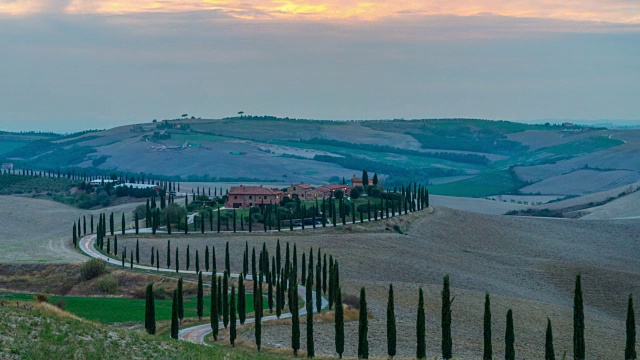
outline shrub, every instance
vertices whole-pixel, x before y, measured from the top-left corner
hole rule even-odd
[[[83,264],[80,270],[80,279],[84,281],[90,280],[99,276],[106,272],[106,262],[102,260],[98,259],[91,259]]]
[[[118,285],[118,281],[115,277],[111,276],[107,276],[109,277],[104,277],[100,279],[98,286],[100,291],[107,294],[113,294],[116,292]]]
[[[37,302],[46,303],[50,300],[48,296],[44,294],[40,294],[36,296],[36,300]]]
[[[342,299],[344,305],[346,305],[350,308],[360,309],[360,301],[357,295],[344,295]]]
[[[55,303],[54,305],[60,309],[62,310],[66,310],[66,301],[62,299],[58,299]]]

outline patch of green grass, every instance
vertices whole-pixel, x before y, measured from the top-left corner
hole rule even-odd
[[[6,153],[8,153],[25,145],[30,141],[21,140],[1,139],[0,144],[0,155],[2,155]]]
[[[470,178],[444,184],[432,185],[428,187],[431,194],[465,197],[486,197],[492,195],[506,194],[514,192],[525,184],[517,179],[515,175],[510,170],[501,170],[499,171],[489,172]]]
[[[54,296],[49,300],[53,304],[60,300],[64,301],[66,310],[82,318],[93,321],[104,323],[141,322],[144,321],[145,303],[144,299],[90,297]],[[155,300],[156,312],[156,318],[158,321],[165,320],[170,320],[171,314],[172,300]],[[35,295],[31,294],[7,293],[0,293],[0,298],[13,301],[29,301],[33,300]],[[196,298],[184,298],[185,316],[192,318],[197,317],[196,302]],[[253,294],[246,294],[247,313],[254,311],[253,302]],[[204,296],[204,314],[208,317],[210,306],[210,297]],[[264,305],[268,305],[268,301],[264,301]]]

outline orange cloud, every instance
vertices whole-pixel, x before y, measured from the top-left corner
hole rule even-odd
[[[640,24],[640,2],[624,0],[567,0],[559,1],[537,0],[397,0],[392,2],[384,0],[255,0],[250,2],[240,0],[69,0],[60,11],[72,14],[117,14],[155,12],[182,12],[216,10],[237,18],[250,18],[338,20],[350,19],[363,20],[375,20],[393,17],[402,17],[422,15],[449,15],[468,16],[486,13],[512,17],[530,17],[550,19],[607,22],[625,24]],[[24,15],[46,11],[56,2],[60,5],[60,0],[0,0],[0,14]]]

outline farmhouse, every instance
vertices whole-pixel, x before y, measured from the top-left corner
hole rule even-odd
[[[4,170],[13,170],[14,166],[13,163],[2,163],[2,165],[1,169]]]
[[[91,185],[95,186],[99,186],[105,184],[111,184],[119,182],[117,180],[105,179],[95,179],[90,182]]]
[[[239,186],[234,186],[230,188],[227,199],[225,203],[225,207],[230,208],[248,208],[255,205],[274,203],[279,203],[282,197],[282,192],[276,189],[270,189],[259,186],[245,186],[241,185]]]
[[[308,198],[306,199],[311,199],[315,198],[319,199],[332,197],[336,190],[342,190],[344,193],[344,197],[349,197],[352,187],[347,185],[342,185],[332,184],[316,188],[308,192]]]
[[[357,178],[355,174],[354,174],[352,178],[351,177],[352,187],[360,186],[363,186],[363,179],[361,178]],[[369,178],[366,185],[372,185],[372,180],[370,179]]]
[[[123,183],[125,184],[116,185],[116,187],[128,187],[136,189],[152,189],[159,190],[161,186],[157,185],[149,184],[129,183]],[[107,181],[106,179],[105,182]]]
[[[312,197],[311,191],[314,189],[311,185],[307,184],[292,184],[292,185],[288,187],[286,191],[288,195],[292,198],[309,199],[313,198]]]

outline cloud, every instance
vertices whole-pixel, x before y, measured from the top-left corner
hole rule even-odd
[[[640,24],[640,3],[636,1],[622,0],[569,0],[559,1],[537,0],[454,0],[450,1],[432,0],[398,0],[394,1],[380,0],[256,0],[249,3],[244,1],[230,0],[74,0],[67,1],[53,0],[0,0],[0,13],[19,15],[24,15],[56,10],[72,14],[112,14],[211,11],[225,12],[235,17],[243,19],[291,19],[337,21],[351,19],[371,21],[396,17],[406,17],[430,15],[447,15],[470,16],[487,13],[508,17],[553,19],[560,20],[603,22],[622,24]]]

